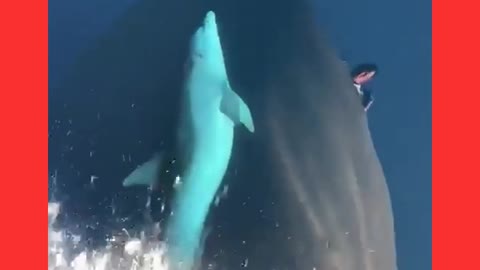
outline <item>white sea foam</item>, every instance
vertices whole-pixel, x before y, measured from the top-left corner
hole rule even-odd
[[[114,238],[109,240],[107,245],[96,250],[85,250],[80,252],[76,251],[79,247],[81,240],[80,236],[71,236],[67,237],[68,232],[64,230],[55,230],[52,226],[59,212],[61,207],[59,203],[48,203],[49,224],[48,233],[48,244],[49,270],[151,270],[169,270],[165,256],[166,247],[162,242],[148,239],[145,237],[128,239],[123,243]]]

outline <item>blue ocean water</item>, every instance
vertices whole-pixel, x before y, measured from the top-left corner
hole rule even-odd
[[[189,38],[200,22],[205,11],[210,8],[199,1],[145,1],[104,2],[99,8],[96,2],[68,3],[61,1],[50,1],[50,40],[49,145],[50,197],[62,202],[63,211],[58,220],[57,227],[68,227],[73,232],[84,235],[92,247],[104,245],[106,235],[127,229],[133,233],[141,230],[148,218],[144,207],[148,200],[148,191],[144,188],[125,189],[120,185],[123,178],[139,164],[150,158],[153,152],[169,149],[174,145],[184,67],[187,60]],[[289,87],[289,73],[307,77],[323,72],[322,66],[315,62],[315,49],[307,46],[301,59],[296,55],[297,43],[315,44],[315,34],[307,36],[296,28],[303,17],[302,6],[285,1],[212,3],[224,22],[222,32],[225,37],[226,57],[233,83],[259,114],[261,121],[269,122],[265,101],[271,97],[263,92],[266,87]],[[230,265],[241,265],[256,246],[263,255],[271,246],[261,243],[262,234],[253,231],[276,230],[272,234],[290,241],[290,228],[282,223],[282,213],[278,184],[266,168],[273,165],[267,148],[257,147],[267,140],[254,141],[240,132],[236,144],[242,145],[236,149],[226,180],[229,191],[229,199],[220,204],[211,218],[216,239],[207,249],[207,256]],[[295,259],[301,255],[256,262],[257,267],[282,265],[286,270],[298,264]],[[160,210],[164,197],[170,198],[171,194],[155,194],[152,205],[155,220],[167,218]],[[382,161],[387,173],[402,162],[384,154]],[[289,113],[295,113],[302,105],[293,96]],[[258,137],[265,138],[272,132],[261,128]],[[298,248],[298,252],[316,244],[303,239],[306,246]],[[373,131],[380,121],[374,115]],[[250,267],[255,266],[255,260],[250,259]],[[398,249],[407,250],[408,243]],[[387,105],[375,104],[380,109]],[[402,193],[396,197],[402,201]]]

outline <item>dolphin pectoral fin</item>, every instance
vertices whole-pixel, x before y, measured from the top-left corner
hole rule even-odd
[[[156,179],[157,179],[159,170],[161,166],[161,162],[164,155],[156,153],[150,160],[144,163],[138,167],[125,178],[122,184],[125,188],[126,187],[137,185],[145,185],[150,186],[154,184]]]
[[[221,103],[221,111],[228,117],[236,124],[242,123],[249,131],[253,133],[255,129],[252,116],[249,107],[245,103],[227,84],[227,88],[224,93]]]

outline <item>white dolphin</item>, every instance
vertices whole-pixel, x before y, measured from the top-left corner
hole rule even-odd
[[[214,12],[210,11],[206,14],[203,24],[195,33],[191,42],[190,63],[185,83],[183,119],[179,133],[184,147],[182,155],[184,162],[181,176],[183,184],[176,193],[173,205],[173,214],[167,224],[166,233],[169,245],[168,257],[171,262],[171,267],[176,268],[177,263],[181,262],[181,269],[191,269],[200,252],[205,220],[228,166],[233,146],[234,128],[237,124],[243,124],[250,132],[254,133],[254,125],[250,110],[243,100],[232,90],[227,74],[216,19]],[[132,173],[124,182],[124,186],[139,184],[151,184],[155,181],[157,169],[151,164],[161,165],[157,160],[152,160]],[[150,183],[144,179],[151,179]]]

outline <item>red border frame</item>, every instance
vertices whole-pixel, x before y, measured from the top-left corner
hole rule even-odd
[[[478,156],[480,135],[477,130],[480,122],[477,112],[480,99],[478,85],[480,59],[479,58],[480,43],[478,37],[478,26],[475,21],[480,15],[477,1],[443,1],[435,0],[432,4],[432,34],[433,38],[432,55],[432,116],[432,193],[433,201],[432,208],[433,238],[432,243],[433,269],[467,269],[480,269],[478,261],[480,222],[477,221],[479,212],[477,201],[480,197],[478,170]]]
[[[0,44],[0,61],[2,68],[0,77],[1,89],[0,116],[2,129],[0,142],[1,148],[1,194],[0,198],[2,251],[1,252],[2,269],[47,269],[48,265],[47,250],[47,211],[48,189],[47,179],[48,173],[48,58],[48,1],[29,0],[27,1],[3,1],[0,8],[0,27],[2,36]]]

